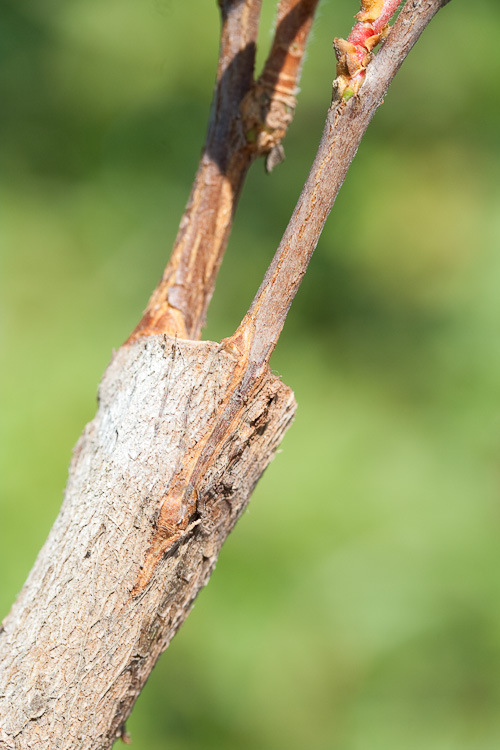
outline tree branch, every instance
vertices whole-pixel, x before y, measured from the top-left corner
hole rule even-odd
[[[205,585],[214,567],[221,546],[244,509],[256,483],[272,457],[296,410],[292,392],[269,372],[245,396],[236,394],[242,374],[239,361],[213,342],[177,341],[155,334],[120,349],[105,373],[99,391],[99,410],[75,447],[62,509],[13,608],[0,629],[0,750],[54,749],[63,750],[107,750],[123,732],[125,722],[154,665],[186,617],[200,589]]]
[[[136,340],[140,335],[162,333],[183,338],[198,339],[212,293],[219,264],[226,245],[235,208],[247,170],[251,162],[241,125],[240,109],[242,100],[252,87],[261,0],[219,0],[222,22],[216,83],[206,141],[188,203],[180,224],[171,257],[160,283],[153,293],[143,317],[128,341]]]
[[[130,338],[130,342],[142,335],[161,333],[180,338],[199,339],[229,236],[236,207],[248,169],[257,156],[273,154],[267,160],[268,168],[275,163],[281,142],[293,117],[295,98],[306,42],[318,0],[281,0],[278,10],[278,19],[275,39],[261,79],[254,85],[253,73],[261,0],[220,0],[222,26],[217,80],[207,138],[188,204],[182,218],[172,254],[161,281],[151,297],[143,317]]]
[[[306,44],[319,0],[281,0],[278,9],[276,31],[269,55],[254,88],[243,104],[243,110],[248,136],[254,144],[255,154],[267,155],[266,164],[267,171],[271,171],[284,157],[282,142],[295,111],[298,88]]]
[[[347,101],[342,96],[345,86],[340,74],[334,83],[333,100],[328,113],[319,149],[300,197],[277,251],[253,302],[236,333],[225,341],[228,350],[241,352],[248,360],[249,371],[253,375],[268,362],[284,324],[289,308],[302,280],[327,218],[368,125],[376,110],[382,102],[390,83],[420,35],[436,13],[446,3],[441,0],[408,0],[380,50],[366,68],[366,78],[358,93]]]
[[[62,509],[16,603],[0,629],[0,749],[55,748],[62,750],[108,750],[123,732],[125,722],[153,666],[189,612],[196,596],[212,572],[221,546],[244,509],[256,483],[270,461],[296,410],[292,392],[269,372],[267,364],[327,216],[365,130],[399,66],[444,0],[408,0],[383,48],[368,66],[363,86],[349,101],[343,100],[338,79],[320,147],[310,175],[286,233],[249,312],[234,336],[220,343],[181,341],[160,334],[144,335],[118,350],[104,376],[99,391],[99,409],[75,448]],[[229,22],[232,8],[256,9],[254,4],[222,2],[223,17]]]

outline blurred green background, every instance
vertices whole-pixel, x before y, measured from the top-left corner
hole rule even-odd
[[[500,58],[484,31],[500,27],[500,8],[496,0],[454,1],[437,16],[404,65],[365,137],[292,309],[272,366],[297,393],[298,418],[254,495],[250,508],[225,546],[212,581],[153,674],[128,724],[136,750],[498,750],[500,743],[500,594],[499,575],[500,475]],[[203,142],[217,56],[218,16],[215,0],[44,0],[3,0],[0,36],[1,146],[1,316],[0,617],[6,614],[58,512],[73,443],[94,412],[97,383],[111,355],[135,325],[168,257]],[[355,0],[323,1],[305,66],[296,118],[286,140],[287,161],[268,177],[259,162],[249,176],[209,316],[206,338],[220,339],[233,331],[250,302],[285,227],[317,147],[334,78],[333,36],[347,35],[357,8]],[[264,2],[259,63],[269,44],[274,2]]]

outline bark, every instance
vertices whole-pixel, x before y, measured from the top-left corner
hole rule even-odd
[[[275,37],[261,76],[255,82],[253,75],[261,0],[220,0],[222,15],[221,43],[216,86],[207,138],[189,200],[178,231],[171,257],[162,278],[130,340],[135,340],[138,336],[159,333],[197,340],[205,323],[206,312],[214,290],[217,274],[224,255],[244,180],[253,161],[260,156],[266,157],[269,170],[280,158],[282,141],[293,118],[304,52],[318,0],[283,0],[279,3]]]
[[[378,107],[383,103],[388,87],[422,32],[433,17],[444,4],[442,0],[408,0],[391,30],[386,42],[367,67],[365,80],[357,95],[346,101],[342,96],[343,74],[334,81],[332,103],[328,111],[322,138],[313,164],[288,226],[249,311],[231,340],[236,347],[247,347],[249,360],[256,365],[268,361],[281,333],[289,308],[298,289],[319,239],[321,232],[364,134]]]
[[[336,195],[367,126],[403,59],[444,0],[408,0],[385,44],[369,67],[359,92],[347,101],[335,90],[320,149],[288,229],[253,304],[235,335],[220,343],[187,341],[165,335],[159,318],[146,324],[116,353],[100,385],[98,414],[85,430],[75,450],[62,509],[22,591],[0,632],[0,745],[1,749],[56,748],[108,749],[121,733],[133,705],[155,662],[189,612],[192,603],[214,567],[220,547],[244,509],[255,484],[270,461],[296,410],[292,392],[269,372],[268,361]],[[200,294],[205,298],[193,320],[200,322],[213,285],[212,274],[205,274]],[[257,2],[225,3],[222,8],[257,8]],[[184,313],[178,307],[180,323],[186,332]],[[159,307],[165,312],[169,303],[164,298]]]
[[[245,392],[240,389],[241,363],[216,343],[178,341],[156,334],[119,350],[105,374],[99,392],[99,408],[95,419],[88,425],[74,451],[66,494],[61,512],[10,615],[4,623],[1,638],[2,666],[0,684],[1,748],[109,748],[122,731],[123,724],[156,661],[188,613],[200,588],[206,583],[215,564],[220,547],[241,514],[260,475],[264,471],[293,416],[295,405],[292,392],[268,371]]]

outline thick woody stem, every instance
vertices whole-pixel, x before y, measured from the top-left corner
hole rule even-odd
[[[62,750],[109,750],[118,737],[125,737],[124,724],[154,664],[188,614],[201,587],[207,582],[222,544],[244,510],[254,486],[271,459],[296,410],[292,394],[266,367],[331,207],[366,127],[405,57],[435,13],[450,0],[408,0],[382,49],[370,64],[361,90],[348,101],[343,99],[338,79],[317,157],[285,235],[248,314],[233,337],[219,344],[175,340],[151,335],[119,349],[102,380],[97,417],[86,427],[75,451],[62,510],[13,609],[0,627],[0,749],[55,748]],[[241,0],[237,3],[220,1],[227,22],[230,8],[253,7]]]
[[[334,84],[334,98],[328,113],[323,134],[315,160],[294,212],[277,251],[251,307],[234,335],[224,341],[227,351],[241,351],[248,363],[247,377],[252,377],[267,364],[283,327],[289,308],[302,280],[327,218],[355,153],[374,113],[383,100],[390,83],[412,47],[434,15],[450,0],[408,0],[381,49],[368,66],[365,82],[359,92],[348,101],[343,100],[338,78]]]
[[[241,363],[213,342],[176,341],[163,336],[149,336],[120,348],[106,372],[99,391],[99,407],[95,418],[86,428],[75,449],[63,506],[20,596],[0,628],[0,749],[12,750],[110,750],[117,738],[125,736],[124,724],[153,667],[188,614],[200,589],[208,582],[222,544],[247,505],[252,490],[271,459],[296,410],[292,392],[268,371],[247,393],[237,393]]]
[[[129,344],[140,336],[162,333],[180,338],[198,339],[205,321],[206,313],[229,236],[236,207],[247,172],[255,158],[264,154],[268,171],[280,158],[280,145],[293,116],[297,87],[305,46],[318,0],[283,0],[279,3],[276,36],[261,78],[255,84],[253,74],[261,0],[220,0],[222,27],[217,81],[207,139],[186,210],[181,222],[172,255],[159,285],[153,293],[142,319],[129,339]]]
[[[281,144],[287,129],[293,118],[296,105],[296,99],[305,49],[317,6],[319,0],[281,0],[278,9],[275,35],[269,55],[262,72],[251,93],[244,102],[244,115],[247,128],[247,136],[255,145],[256,153],[266,155],[266,168],[269,172],[285,157]]]

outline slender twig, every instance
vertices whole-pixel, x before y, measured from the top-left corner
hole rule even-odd
[[[142,319],[130,338],[129,343],[141,335],[163,333],[181,338],[199,339],[229,235],[235,210],[248,169],[257,156],[265,155],[269,170],[279,159],[281,141],[293,116],[297,88],[306,42],[318,0],[281,0],[278,7],[276,35],[262,75],[255,84],[253,74],[261,0],[219,0],[222,18],[222,27],[217,80],[207,138],[188,204],[182,219],[171,257],[160,283],[153,293]]]
[[[265,367],[275,346],[285,321],[287,313],[304,275],[325,223],[349,167],[373,114],[382,102],[390,83],[412,47],[434,15],[448,0],[407,0],[405,5],[381,49],[368,65],[364,82],[358,93],[347,101],[343,98],[338,79],[334,82],[334,95],[316,157],[294,212],[279,247],[251,306],[235,334],[224,342],[227,349],[241,354],[247,363],[247,379],[253,378],[256,372]]]
[[[212,294],[216,275],[227,240],[235,207],[246,173],[251,162],[245,149],[246,143],[240,124],[240,103],[252,87],[261,0],[219,0],[222,23],[216,85],[206,141],[189,200],[181,221],[171,257],[159,284],[153,293],[142,319],[130,338],[129,342],[141,335],[164,333],[182,338],[198,338],[204,321],[205,312]]]
[[[287,129],[293,118],[296,105],[296,99],[305,49],[317,6],[319,0],[281,0],[278,9],[275,34],[271,49],[261,74],[251,94],[244,103],[244,114],[250,134],[258,154],[266,155],[266,168],[269,172],[285,157],[281,144]]]
[[[343,97],[347,100],[358,91],[364,80],[367,65],[371,58],[371,52],[385,36],[389,29],[388,22],[401,4],[401,0],[361,0],[361,9],[356,16],[357,20],[347,40],[334,38],[334,46],[338,61],[337,69],[338,79],[338,87]]]

